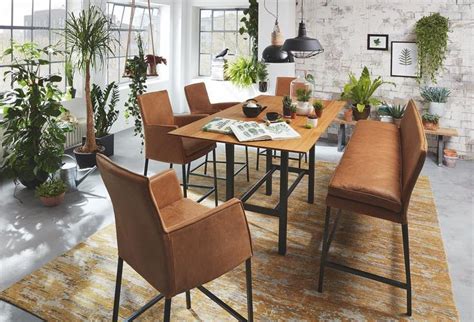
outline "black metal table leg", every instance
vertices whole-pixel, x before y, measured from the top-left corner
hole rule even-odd
[[[442,160],[444,148],[444,136],[442,135],[437,135],[437,164],[438,166],[442,166]]]
[[[280,200],[278,212],[279,212],[279,251],[278,251],[280,255],[286,255],[287,227],[288,193],[288,151],[281,151],[280,180]]]
[[[231,200],[234,196],[234,166],[235,148],[233,144],[229,144],[227,142],[225,146],[226,154],[226,179],[227,177],[226,184],[226,200]]]
[[[271,149],[267,149],[266,152],[266,172],[268,172],[271,170],[272,166],[272,153],[273,153]],[[272,193],[272,176],[269,176],[266,182],[266,195],[271,195]]]
[[[344,150],[346,143],[346,128],[345,124],[341,124],[339,125],[338,136],[338,152],[342,152]]]
[[[308,180],[308,203],[314,204],[314,195],[315,175],[315,145],[313,145],[309,152],[309,159]]]

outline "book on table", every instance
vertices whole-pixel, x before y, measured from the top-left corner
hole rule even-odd
[[[299,133],[295,131],[292,127],[285,122],[278,122],[267,125],[263,123],[258,123],[254,121],[243,121],[221,118],[216,118],[203,127],[203,131],[206,131],[225,134],[231,134],[233,133],[240,142],[267,140],[282,140],[300,138]]]

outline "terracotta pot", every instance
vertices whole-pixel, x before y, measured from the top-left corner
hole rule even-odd
[[[43,205],[47,207],[52,207],[56,206],[60,204],[64,201],[65,193],[64,191],[63,193],[57,196],[49,197],[40,197],[40,199]]]
[[[393,118],[393,123],[398,127],[400,127],[401,122],[402,118]]]
[[[439,124],[425,121],[423,121],[423,125],[425,129],[435,131],[439,129]]]
[[[344,120],[347,122],[352,122],[353,113],[352,109],[346,109],[344,112]]]
[[[356,107],[352,107],[353,114],[354,118],[356,121],[361,120],[365,120],[369,118],[370,114],[370,105],[366,105],[364,110],[361,112],[360,113]]]
[[[324,110],[316,110],[315,108],[315,113],[318,118],[321,118],[323,111]]]
[[[291,112],[291,119],[295,119],[297,114],[296,112]]]
[[[453,149],[444,149],[444,151],[443,151],[445,156],[453,157],[457,157],[457,151]]]

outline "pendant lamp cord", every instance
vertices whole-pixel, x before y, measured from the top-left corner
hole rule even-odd
[[[301,22],[304,22],[304,14],[303,16],[304,8],[304,0],[302,0],[301,7]]]
[[[279,13],[278,4],[278,0],[276,2],[276,15],[271,12],[267,7],[266,4],[266,0],[264,0],[264,8],[269,14],[275,18],[277,24],[278,20]]]

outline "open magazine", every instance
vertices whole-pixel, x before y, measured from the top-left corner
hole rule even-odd
[[[233,134],[232,130],[230,126],[233,124],[239,123],[243,123],[243,121],[240,121],[236,120],[217,117],[202,127],[203,132],[204,131],[211,132],[225,134]]]

